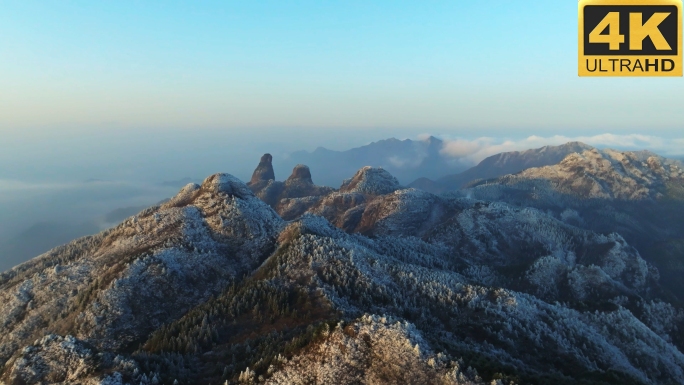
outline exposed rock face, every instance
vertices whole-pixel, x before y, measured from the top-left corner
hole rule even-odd
[[[292,173],[288,179],[288,181],[293,181],[297,180],[302,182],[307,183],[313,184],[309,167],[305,165],[300,164],[295,166]]]
[[[271,175],[273,175],[272,167],[270,167],[271,156],[267,154],[262,157],[261,162],[255,171],[249,186],[256,196],[261,199],[282,214],[283,210],[287,211],[286,207],[292,206],[291,199],[307,198],[321,196],[331,193],[334,189],[328,187],[315,185],[312,180],[311,173],[308,166],[304,165],[297,165],[293,170],[289,178],[285,182],[275,181],[275,177],[267,180],[262,179],[254,180],[257,175],[262,176],[261,170],[264,163],[267,163],[270,168]],[[302,210],[295,209],[296,215],[301,215],[306,209]],[[293,219],[292,215],[284,215],[284,219]]]
[[[261,159],[259,164],[255,170],[249,183],[250,185],[259,183],[264,181],[275,180],[275,176],[274,171],[272,164],[272,156],[269,154],[264,154]]]
[[[320,147],[312,152],[301,151],[293,153],[289,158],[282,163],[285,168],[293,167],[298,163],[309,165],[316,178],[316,182],[322,185],[337,187],[342,180],[348,177],[364,166],[381,167],[397,177],[400,183],[408,183],[420,177],[425,177],[433,179],[465,170],[465,166],[457,162],[453,162],[442,154],[444,142],[434,136],[419,140],[399,140],[394,138],[375,142],[364,146],[344,151],[334,151]]]
[[[375,168],[367,166],[359,170],[352,178],[345,180],[340,188],[340,192],[349,193],[359,193],[371,195],[381,195],[390,193],[401,188],[398,180],[385,170],[381,168]]]

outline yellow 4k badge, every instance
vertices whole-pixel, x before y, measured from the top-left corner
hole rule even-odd
[[[579,0],[579,76],[682,76],[682,0]]]

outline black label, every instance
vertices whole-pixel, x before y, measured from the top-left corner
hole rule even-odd
[[[586,5],[584,9],[584,55],[678,55],[679,38],[678,23],[681,16],[676,6],[630,6],[608,5]],[[590,43],[590,35],[606,17],[611,12],[619,13],[619,34],[624,36],[624,42],[620,44],[618,50],[610,50],[609,43]],[[639,36],[643,36],[643,27],[638,25],[630,25],[630,17],[632,13],[636,14],[640,13],[643,26],[655,13],[669,13],[669,15],[657,25],[657,30],[651,34],[660,34],[669,45],[670,49],[658,49],[649,35],[640,40]],[[641,41],[641,50],[630,49],[630,38],[637,39]],[[602,31],[595,31],[602,35],[609,35],[609,27]],[[642,33],[638,33],[641,27]]]

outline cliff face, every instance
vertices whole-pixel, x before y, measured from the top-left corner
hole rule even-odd
[[[275,175],[274,170],[272,164],[272,158],[271,154],[264,154],[261,159],[257,167],[253,173],[252,177],[249,183],[251,185],[257,184],[261,182],[266,182],[270,180],[275,180]]]

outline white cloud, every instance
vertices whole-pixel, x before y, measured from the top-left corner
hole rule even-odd
[[[462,139],[447,139],[441,152],[444,156],[456,159],[467,163],[476,164],[485,158],[502,152],[519,151],[551,145],[560,145],[568,142],[577,141],[600,148],[613,148],[619,150],[650,150],[664,156],[679,156],[684,155],[684,138],[678,139],[667,139],[660,137],[648,135],[634,134],[621,135],[606,133],[590,136],[580,136],[574,137],[558,135],[548,137],[532,136],[519,140],[499,140],[487,137],[476,138],[472,140]]]
[[[444,148],[442,149],[442,153],[454,157],[459,158],[464,157],[468,157],[476,154],[483,149],[491,145],[491,141],[487,138],[481,138],[472,141],[460,139],[445,142]]]
[[[396,156],[391,156],[393,157],[389,157],[388,160],[393,166],[400,168],[405,166],[408,162],[408,160],[401,159],[400,157]]]

